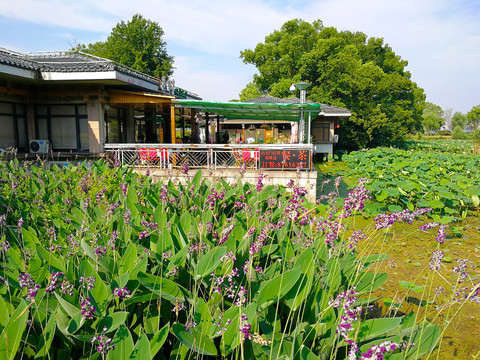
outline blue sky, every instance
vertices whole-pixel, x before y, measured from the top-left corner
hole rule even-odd
[[[251,80],[256,70],[253,66],[244,64],[239,57],[241,50],[252,48],[289,19],[300,18],[310,22],[320,18],[326,26],[333,26],[340,30],[360,31],[371,37],[381,37],[400,56],[409,62],[407,69],[412,73],[412,78],[426,93],[428,100],[444,108],[465,113],[480,102],[480,2],[476,0],[273,0],[205,0],[201,1],[187,0],[18,0],[14,1],[0,0],[0,47],[23,52],[65,50],[79,43],[88,43],[106,40],[112,29],[120,20],[129,21],[136,12],[160,24],[164,30],[168,53],[175,57],[175,79],[177,85],[199,94],[205,99],[222,101],[237,98],[240,91]]]

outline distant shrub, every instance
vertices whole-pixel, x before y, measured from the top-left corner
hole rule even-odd
[[[467,135],[460,126],[456,126],[453,130],[452,135],[452,139],[458,139],[456,140],[462,139],[466,139],[467,137]]]

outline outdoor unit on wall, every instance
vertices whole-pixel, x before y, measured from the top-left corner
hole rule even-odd
[[[48,152],[50,148],[50,144],[48,140],[31,140],[30,143],[29,148],[31,153],[48,153]]]

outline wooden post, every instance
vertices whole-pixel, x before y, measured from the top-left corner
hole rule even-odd
[[[174,104],[171,104],[170,107],[171,126],[171,143],[174,144],[175,144],[176,138],[176,134],[175,115],[175,109]]]
[[[182,127],[182,144],[185,138],[185,108],[182,108],[181,111]]]
[[[209,124],[209,114],[210,113],[206,112],[205,129],[206,138],[205,140],[207,145],[209,142],[209,131],[210,133]]]
[[[190,142],[193,143],[195,143],[197,137],[196,130],[196,116],[195,111],[194,109],[190,109],[190,113],[191,129],[191,138]]]

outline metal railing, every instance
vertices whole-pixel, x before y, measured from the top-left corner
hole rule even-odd
[[[186,163],[188,163],[188,168],[207,168],[211,169],[224,168],[238,168],[243,167],[247,169],[266,169],[260,165],[260,152],[263,150],[273,150],[282,152],[288,150],[302,150],[309,153],[309,159],[312,159],[313,145],[309,144],[230,144],[226,145],[220,144],[129,144],[105,144],[104,147],[106,152],[110,154],[123,165],[141,167],[153,167],[165,169],[181,168]],[[307,164],[306,170],[309,170],[311,164]],[[295,170],[296,168],[283,168],[281,169]]]

